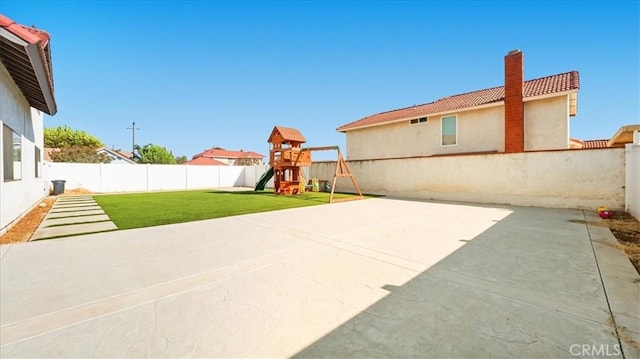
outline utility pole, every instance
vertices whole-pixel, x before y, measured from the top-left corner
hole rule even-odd
[[[132,131],[132,160],[135,156],[135,132],[136,130],[140,130],[140,128],[136,128],[135,125],[135,121],[133,121],[132,126],[133,127],[129,127],[126,129],[131,129]]]

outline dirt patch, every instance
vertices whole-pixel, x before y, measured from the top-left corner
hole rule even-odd
[[[60,194],[60,196],[69,196],[80,195],[95,194],[95,193],[88,190],[82,188],[78,188],[78,189],[65,190],[64,193]]]
[[[588,221],[576,219],[572,219],[568,222],[582,224],[586,224],[590,226],[608,227],[608,225],[599,221]]]
[[[613,215],[611,219],[605,219],[604,221],[618,241],[618,247],[623,249],[640,275],[640,222],[628,213],[621,211],[612,211]]]
[[[4,244],[28,241],[37,228],[49,211],[55,202],[57,197],[93,194],[95,193],[85,189],[79,188],[78,189],[64,190],[66,191],[58,196],[50,196],[45,198],[17,223],[13,226],[4,234],[0,238],[0,244]]]
[[[32,234],[37,228],[56,200],[56,196],[50,196],[45,198],[17,223],[13,226],[4,234],[0,238],[0,244],[4,244],[28,241]]]

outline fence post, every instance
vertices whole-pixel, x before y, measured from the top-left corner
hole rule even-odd
[[[189,185],[188,180],[189,182],[188,171],[188,165],[183,165],[185,169],[185,190],[187,190],[189,189]]]
[[[104,191],[103,182],[104,184],[103,175],[103,164],[101,163],[99,163],[99,192],[103,193]]]
[[[149,171],[150,165],[148,162],[146,165],[146,191],[149,192]]]

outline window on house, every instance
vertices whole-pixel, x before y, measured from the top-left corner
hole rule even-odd
[[[35,147],[35,176],[36,178],[40,178],[41,176],[41,161],[42,163],[41,154],[41,150],[37,147]]]
[[[410,123],[413,124],[425,123],[429,120],[428,119],[427,117],[421,117],[423,118],[414,119],[410,120]]]
[[[21,179],[22,165],[22,140],[21,135],[15,132],[5,125],[4,124],[2,129],[3,143],[3,147],[2,151],[4,175],[4,181],[12,181]]]
[[[441,126],[441,146],[448,146],[457,145],[457,116],[445,116],[447,117],[442,117],[441,122],[442,122]]]

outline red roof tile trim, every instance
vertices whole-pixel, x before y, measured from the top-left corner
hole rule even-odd
[[[230,158],[253,158],[260,159],[265,157],[265,156],[255,152],[249,151],[230,151],[220,148],[213,148],[204,151],[193,156],[194,159],[200,157],[207,157]]]
[[[433,102],[395,110],[375,114],[347,124],[337,128],[337,130],[342,132],[361,127],[384,124],[393,121],[420,117],[438,113],[474,107],[499,102],[504,100],[504,86],[501,86],[442,98]],[[523,97],[526,98],[539,96],[579,89],[579,73],[575,71],[559,74],[536,79],[525,81],[523,85]]]
[[[47,32],[33,28],[18,24],[16,22],[1,14],[0,15],[0,26],[6,28],[10,32],[27,42],[32,44],[36,44],[40,43],[42,47],[46,46],[49,40],[50,40],[50,36]]]
[[[211,158],[205,157],[198,157],[186,162],[185,163],[185,164],[190,165],[205,165],[222,166],[226,166],[228,165],[222,162]]]

